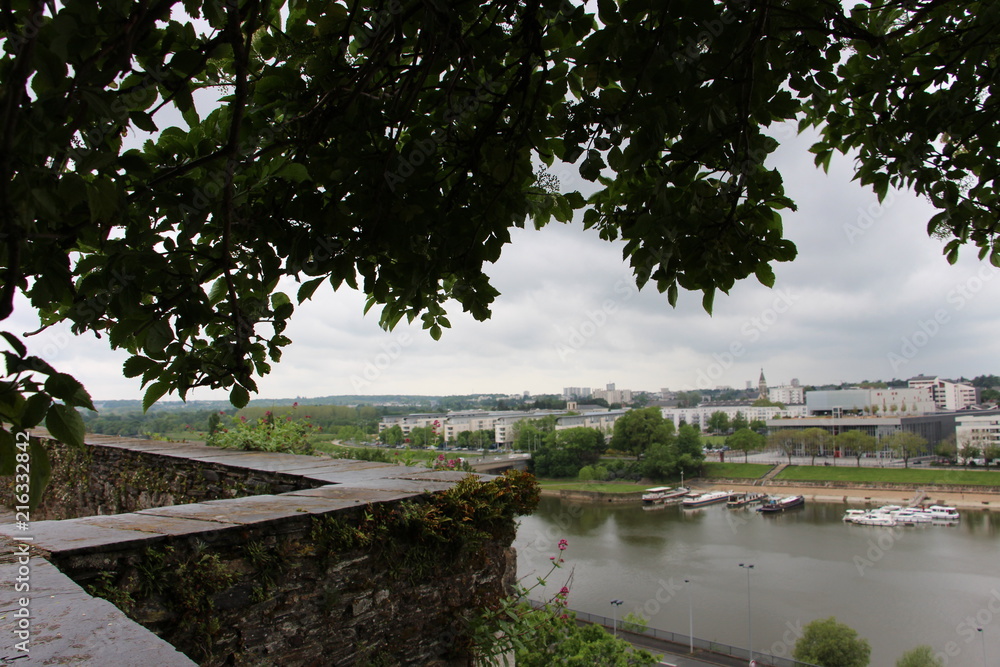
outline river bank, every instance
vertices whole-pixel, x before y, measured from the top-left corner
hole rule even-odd
[[[739,493],[748,492],[758,493],[763,492],[773,495],[803,495],[807,501],[833,503],[855,504],[862,505],[867,503],[909,505],[921,490],[917,488],[900,488],[886,489],[828,486],[820,488],[813,486],[775,485],[755,486],[751,484],[708,483],[700,484],[695,487],[706,491],[721,490],[732,490]],[[971,491],[948,491],[926,490],[921,504],[934,504],[945,505],[967,510],[978,509],[1000,511],[1000,493],[977,490]]]
[[[754,485],[750,483],[717,482],[697,479],[688,485],[694,490],[707,491],[730,490],[740,493],[767,493],[771,495],[803,495],[807,501],[859,505],[870,504],[894,504],[907,505],[914,500],[921,490],[917,487],[869,488],[833,483],[823,487],[785,484]],[[1000,511],[1000,488],[992,491],[977,488],[968,490],[926,490],[922,503],[945,505],[967,510],[978,509]],[[543,488],[540,493],[544,497],[554,497],[571,502],[614,503],[639,503],[646,487],[637,487],[636,492],[607,492]]]

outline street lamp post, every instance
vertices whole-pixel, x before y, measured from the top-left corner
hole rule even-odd
[[[686,579],[683,582],[688,586],[689,594],[689,645],[690,653],[694,654],[693,637],[693,609],[692,598],[693,594],[690,585],[690,580]]]
[[[750,595],[750,571],[754,568],[754,564],[748,564],[740,563],[739,567],[744,568],[747,573],[747,592],[748,626],[748,640],[749,664],[753,667],[754,663],[752,649],[752,621]]]
[[[985,636],[984,628],[980,627],[976,629],[980,634],[982,641],[983,665],[986,667],[987,665],[986,651]]]
[[[618,599],[610,600],[610,603],[613,607],[613,632],[614,636],[617,636],[617,608],[623,604],[623,600]]]

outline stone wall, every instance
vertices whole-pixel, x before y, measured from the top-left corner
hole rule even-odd
[[[102,445],[90,444],[90,460],[101,466],[118,463],[100,474],[120,476],[134,462],[165,486],[135,480],[132,494],[115,490],[109,476],[81,493],[53,487],[61,499],[101,509],[126,506],[146,489],[147,500],[184,499],[188,504],[145,508],[129,513],[31,522],[29,534],[0,527],[0,539],[31,540],[35,560],[45,558],[89,593],[104,598],[201,665],[465,665],[469,659],[466,619],[505,593],[515,574],[516,562],[512,549],[516,514],[528,511],[537,500],[537,489],[527,476],[466,478],[464,473],[364,462],[285,455],[220,451],[191,445],[115,441],[116,452],[98,452]],[[32,600],[37,636],[49,638],[48,651],[56,659],[109,631],[102,623],[71,629],[57,613],[65,607],[41,595]],[[240,492],[271,484],[267,495],[195,501],[198,494]],[[74,478],[83,484],[89,472],[82,470]],[[86,663],[97,655],[73,655]],[[10,584],[0,570],[0,589]],[[102,664],[148,664],[138,660]],[[138,656],[140,640],[131,639]],[[70,479],[58,472],[53,479]]]
[[[32,513],[34,520],[54,520],[96,515],[120,514],[149,508],[290,491],[319,486],[321,482],[279,472],[227,465],[226,460],[236,461],[246,453],[233,450],[208,449],[198,445],[96,436],[88,436],[89,446],[82,449],[67,446],[48,438],[46,446],[52,471],[52,478],[40,504]],[[13,506],[13,478],[7,478],[0,486],[0,503],[7,507]]]

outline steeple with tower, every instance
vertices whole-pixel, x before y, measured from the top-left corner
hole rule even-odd
[[[764,374],[762,367],[758,383],[759,394],[758,395],[758,400],[768,400],[768,390],[766,380]]]

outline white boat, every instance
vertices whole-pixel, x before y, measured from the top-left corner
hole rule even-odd
[[[859,525],[876,526],[885,526],[889,527],[897,525],[897,521],[891,516],[887,514],[874,512],[870,511],[854,518],[852,522]]]
[[[684,487],[652,487],[646,489],[642,497],[643,502],[650,503],[662,502],[669,499],[680,498],[688,493],[688,489]]]
[[[687,508],[695,507],[699,507],[716,503],[728,501],[733,494],[733,491],[718,491],[701,494],[695,497],[686,497],[682,502],[683,506]]]
[[[935,521],[959,521],[960,517],[959,513],[955,507],[934,505],[927,508],[932,520]]]
[[[903,508],[890,514],[899,524],[908,525],[912,525],[920,523],[930,523],[932,520],[930,513],[918,509],[910,508]]]
[[[867,513],[866,510],[858,509],[847,509],[843,518],[843,521],[848,522],[854,522],[856,518],[863,516]]]

